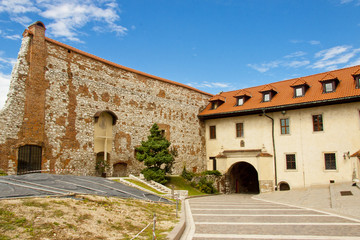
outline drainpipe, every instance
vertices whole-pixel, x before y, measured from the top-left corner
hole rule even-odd
[[[277,179],[277,172],[276,155],[275,143],[274,132],[274,119],[265,113],[265,111],[263,108],[263,115],[267,117],[272,120],[272,143],[273,147],[274,161],[275,180],[275,191],[277,191],[278,184]]]

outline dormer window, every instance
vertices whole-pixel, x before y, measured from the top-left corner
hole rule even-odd
[[[272,100],[272,99],[277,93],[276,89],[271,85],[269,84],[267,85],[260,91],[258,92],[262,93],[263,97],[262,95],[262,102],[268,102]]]
[[[270,92],[266,92],[268,93],[263,93],[263,102],[267,102],[270,101],[271,96]]]
[[[300,97],[304,96],[304,87],[300,86],[302,87],[298,87],[294,88],[295,93],[295,97]]]
[[[306,82],[306,81],[301,78],[298,78],[294,83],[290,85],[294,90],[294,98],[301,97],[305,96],[305,94],[309,86]]]
[[[244,104],[247,100],[251,98],[251,93],[245,90],[241,90],[237,92],[234,96],[235,99],[236,97],[236,102],[235,106],[240,106],[244,105]]]
[[[322,83],[323,91],[323,93],[328,93],[335,92],[337,87],[339,83],[339,79],[330,74],[327,74],[324,78],[319,81]]]
[[[336,80],[330,80],[332,81],[327,81],[322,83],[323,85],[323,93],[327,93],[334,92],[336,89],[336,85],[337,85],[335,81]]]
[[[354,75],[355,83],[355,87],[358,89],[360,89],[360,75],[356,75],[355,77]]]
[[[218,107],[224,103],[226,98],[225,97],[218,95],[213,96],[209,101],[211,102],[211,105],[210,110],[214,110],[218,108]]]

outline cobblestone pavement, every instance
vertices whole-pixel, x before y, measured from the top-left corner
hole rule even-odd
[[[189,211],[187,217],[188,223],[194,226],[185,233],[182,239],[192,239],[196,240],[209,239],[311,239],[360,239],[360,220],[355,218],[347,217],[336,214],[323,211],[310,209],[305,207],[299,207],[287,204],[280,204],[268,200],[256,199],[256,196],[236,194],[232,195],[222,195],[190,199],[186,200],[187,207]]]
[[[41,196],[70,196],[76,194],[88,194],[128,198],[135,198],[144,200],[159,201],[163,201],[168,202],[168,200],[155,195],[125,185],[121,183],[105,179],[105,178],[85,176],[59,175],[40,173],[34,173],[32,174],[4,176],[0,177],[0,200],[6,198]]]

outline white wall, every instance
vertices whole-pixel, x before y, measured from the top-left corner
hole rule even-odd
[[[287,111],[284,113],[280,112],[266,113],[274,119],[274,129],[277,165],[278,183],[282,181],[288,182],[291,188],[298,188],[307,187],[313,185],[320,185],[329,184],[329,180],[335,180],[336,183],[352,181],[353,169],[358,167],[358,158],[344,159],[343,156],[345,152],[350,152],[350,155],[360,149],[360,102],[356,103],[349,103]],[[266,151],[273,155],[271,120],[265,116],[253,115],[236,117],[206,120],[206,142],[208,165],[208,169],[212,169],[212,161],[209,161],[209,157],[214,157],[224,150],[238,150],[261,149],[265,147]],[[336,170],[325,170],[324,153],[336,153]],[[323,114],[323,126],[324,130],[320,132],[313,132],[312,114]],[[234,159],[229,158],[217,159],[217,169],[222,172],[225,173],[232,164]],[[296,154],[296,170],[286,170],[286,162],[285,155],[289,153]],[[289,117],[290,123],[290,134],[284,135],[280,134],[280,119]],[[244,122],[244,138],[236,138],[235,124],[239,122]],[[216,139],[209,139],[209,126],[216,125]],[[240,147],[240,140],[245,140],[245,147]],[[358,174],[359,169],[355,170]]]

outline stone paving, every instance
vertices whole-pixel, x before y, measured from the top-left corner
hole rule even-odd
[[[135,188],[127,186],[121,183],[98,177],[84,176],[61,175],[57,175],[41,173],[34,173],[32,174],[4,176],[0,177],[0,199],[9,198],[24,197],[47,196],[70,196],[76,194],[87,194],[128,198],[133,198],[145,200],[169,202],[168,200],[153,194],[139,190]]]
[[[187,223],[190,227],[185,232],[181,239],[192,239],[196,240],[209,239],[339,239],[360,239],[360,215],[356,214],[359,210],[358,207],[360,189],[349,185],[335,185],[325,188],[313,188],[305,190],[293,190],[285,192],[275,192],[267,194],[253,195],[222,195],[190,199],[186,200],[187,212]],[[339,191],[350,191],[354,195],[346,196],[341,196]],[[349,210],[354,209],[353,213]]]

